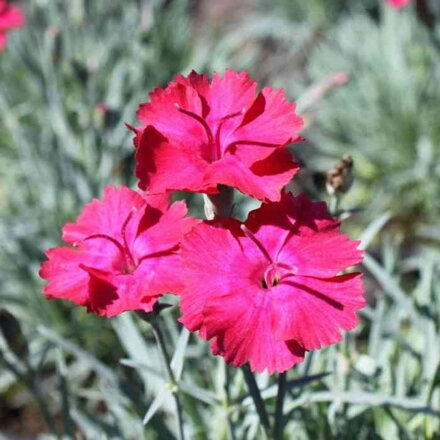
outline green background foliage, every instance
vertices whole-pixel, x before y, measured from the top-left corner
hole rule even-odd
[[[135,123],[135,109],[155,86],[163,86],[178,72],[246,69],[263,84],[284,88],[307,122],[305,142],[292,147],[305,166],[294,187],[326,200],[325,173],[347,152],[355,161],[355,183],[340,203],[345,230],[362,241],[366,256],[363,267],[369,305],[360,314],[360,326],[338,345],[308,354],[305,362],[288,372],[285,439],[435,439],[439,436],[440,388],[439,194],[440,190],[440,5],[435,0],[413,4],[397,12],[378,0],[250,0],[239,2],[168,0],[22,0],[28,25],[11,33],[7,49],[0,54],[0,307],[15,315],[0,315],[3,332],[0,341],[0,432],[31,434],[48,432],[41,414],[48,418],[54,432],[69,438],[167,439],[176,437],[175,407],[150,326],[132,312],[108,321],[67,303],[43,300],[38,270],[45,249],[60,244],[60,227],[79,213],[83,205],[110,183],[134,185],[132,136],[123,123]],[[264,438],[241,373],[209,354],[208,344],[181,330],[176,297],[165,298],[173,306],[162,313],[167,345],[174,354],[174,365],[184,402],[187,438],[231,439],[228,420],[238,439]],[[257,377],[267,405],[272,412],[276,390],[273,379],[264,374]],[[323,81],[342,70],[350,76],[347,84],[323,91]],[[201,198],[190,198],[192,212],[201,214]],[[252,205],[238,195],[240,216]],[[429,16],[420,13],[421,3],[429,6]],[[151,417],[145,427],[142,421],[148,410]]]

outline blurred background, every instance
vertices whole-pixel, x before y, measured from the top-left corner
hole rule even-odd
[[[96,317],[68,303],[43,300],[38,270],[45,249],[61,244],[60,227],[77,216],[82,207],[111,183],[134,185],[132,136],[123,123],[136,124],[135,110],[155,86],[165,86],[176,73],[223,71],[227,68],[248,70],[261,84],[284,89],[306,122],[305,141],[292,148],[304,167],[292,188],[328,201],[326,175],[346,153],[354,160],[354,185],[338,202],[345,230],[367,250],[363,265],[369,305],[361,312],[361,325],[336,346],[308,354],[306,361],[289,372],[286,439],[440,439],[440,289],[439,282],[440,210],[440,1],[418,0],[399,10],[380,0],[17,0],[26,15],[26,26],[11,32],[0,60],[0,438],[32,439],[42,435],[67,438],[176,439],[175,412],[149,325],[130,312],[111,320]],[[240,371],[224,367],[222,361],[209,355],[208,345],[192,335],[188,342],[176,321],[177,306],[163,312],[168,348],[181,347],[175,357],[185,362],[179,386],[184,399],[187,438],[202,439],[228,439],[228,419],[239,439],[263,438]],[[268,406],[273,405],[275,391],[273,379],[264,374],[257,377]],[[192,213],[201,213],[201,197],[190,198]],[[252,205],[239,197],[241,215]],[[148,425],[141,423],[150,408]]]

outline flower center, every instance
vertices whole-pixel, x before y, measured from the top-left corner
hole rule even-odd
[[[211,150],[211,161],[213,162],[220,159],[230,148],[231,145],[228,145],[222,153],[221,140],[221,131],[224,125],[224,123],[230,119],[235,118],[244,114],[245,110],[229,114],[221,118],[220,119],[216,128],[214,136],[210,126],[208,124],[204,118],[190,111],[183,108],[178,104],[176,103],[174,104],[178,111],[182,113],[198,122],[202,126],[206,133]]]
[[[268,261],[269,263],[263,274],[261,282],[262,287],[266,289],[273,287],[279,284],[288,277],[294,276],[297,270],[295,267],[285,263],[274,261],[267,250],[263,245],[257,238],[245,225],[241,225],[241,229],[245,234],[257,247]]]
[[[98,238],[107,240],[116,246],[119,251],[122,258],[122,262],[121,273],[130,274],[134,272],[137,267],[136,262],[129,248],[126,235],[126,229],[129,222],[132,217],[134,210],[132,210],[128,215],[123,224],[121,230],[122,239],[122,243],[110,236],[106,234],[93,234],[85,238],[85,240],[96,239]]]
[[[112,243],[119,251],[122,258],[122,263],[119,271],[123,274],[132,274],[143,261],[149,258],[157,258],[168,255],[177,251],[179,246],[178,244],[172,245],[168,248],[148,253],[137,258],[134,257],[130,249],[126,233],[127,226],[135,210],[134,208],[128,215],[121,229],[122,243],[113,237],[106,234],[93,234],[85,238],[84,240],[97,239],[104,239]]]
[[[268,266],[265,271],[261,282],[263,288],[267,289],[275,286],[281,283],[285,279],[289,277],[294,276],[296,272],[295,268],[289,265],[279,262],[278,263],[274,263]]]

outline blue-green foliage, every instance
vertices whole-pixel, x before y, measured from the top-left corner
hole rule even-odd
[[[22,408],[37,402],[56,432],[72,437],[77,429],[87,438],[131,438],[164,439],[176,437],[175,408],[167,380],[149,325],[130,312],[109,321],[60,301],[44,301],[37,270],[45,249],[60,244],[60,228],[109,183],[134,185],[132,137],[123,122],[135,123],[135,109],[155,86],[164,86],[178,71],[246,68],[262,82],[285,88],[290,98],[299,99],[301,112],[308,122],[306,143],[294,148],[306,164],[306,171],[297,179],[299,186],[324,199],[323,176],[345,152],[355,159],[356,180],[353,188],[342,201],[347,231],[363,240],[367,255],[363,266],[369,306],[362,311],[358,330],[346,335],[342,344],[309,354],[305,362],[289,372],[286,438],[305,439],[435,439],[439,429],[440,395],[439,187],[440,101],[440,24],[435,28],[417,17],[414,5],[396,12],[378,1],[256,0],[231,20],[219,24],[197,20],[197,2],[182,0],[31,0],[22,3],[27,16],[27,27],[12,32],[6,52],[0,53],[0,307],[12,312],[20,322],[30,353],[17,352],[13,343],[0,336],[0,393],[8,406],[24,388],[30,392],[20,399]],[[190,340],[177,322],[177,298],[165,299],[176,306],[162,313],[167,345],[172,353],[177,346],[173,366],[178,377],[188,438],[231,439],[227,419],[237,438],[264,438],[240,371],[225,367],[223,361],[210,355],[208,345],[191,335]],[[347,71],[351,81],[307,104],[309,88],[339,71]],[[263,374],[257,378],[270,411],[277,390],[272,379]],[[440,7],[431,1],[431,15],[440,23]],[[10,426],[0,417],[0,431]],[[192,208],[200,211],[200,202],[192,200]],[[147,427],[141,423],[149,408]]]

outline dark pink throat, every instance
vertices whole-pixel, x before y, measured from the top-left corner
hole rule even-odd
[[[114,245],[119,250],[122,260],[120,269],[122,274],[129,274],[133,273],[136,269],[138,265],[135,260],[131,252],[128,244],[126,230],[128,224],[132,217],[134,210],[132,210],[127,216],[123,224],[121,229],[122,243],[113,237],[109,235],[105,234],[93,234],[85,238],[85,240],[96,239],[103,239],[108,241]]]
[[[262,282],[262,288],[271,288],[282,283],[286,279],[295,275],[296,269],[292,266],[280,262],[269,265],[264,272]]]
[[[178,111],[187,116],[198,122],[203,128],[206,134],[207,138],[210,148],[211,152],[209,160],[211,162],[218,160],[230,149],[230,145],[226,145],[226,147],[222,149],[222,141],[221,137],[222,129],[226,121],[244,115],[244,111],[245,110],[229,114],[221,118],[215,125],[214,130],[210,126],[204,118],[197,114],[181,107],[179,104],[175,103],[175,107],[176,107]]]
[[[130,274],[134,273],[141,263],[145,260],[151,258],[156,258],[166,256],[176,252],[178,249],[178,244],[174,245],[170,245],[170,247],[161,250],[155,251],[139,256],[135,257],[130,248],[127,237],[127,226],[133,215],[136,210],[132,210],[128,215],[121,229],[121,233],[122,241],[118,240],[111,236],[106,234],[93,234],[85,238],[84,240],[99,239],[104,239],[111,243],[118,249],[121,258],[119,268],[121,274]]]
[[[253,242],[263,255],[269,264],[264,271],[261,281],[261,286],[266,289],[271,288],[281,283],[286,279],[295,275],[297,269],[293,266],[282,262],[274,261],[269,252],[253,233],[245,225],[241,225],[241,229],[249,239]]]

